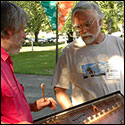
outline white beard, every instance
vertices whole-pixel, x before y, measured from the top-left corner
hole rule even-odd
[[[96,33],[95,35],[94,35],[90,33],[83,34],[81,37],[85,43],[87,45],[88,45],[94,42],[98,36],[100,32],[101,28],[99,25]],[[90,37],[87,38],[83,38],[87,36],[88,36]]]

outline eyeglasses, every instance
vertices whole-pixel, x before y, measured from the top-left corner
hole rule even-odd
[[[83,24],[74,25],[75,30],[78,32],[82,31],[84,29],[89,30],[92,26],[94,23],[96,19],[94,18],[91,22],[87,23],[82,25]]]

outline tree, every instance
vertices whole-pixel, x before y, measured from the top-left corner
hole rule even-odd
[[[27,31],[25,32],[34,34],[35,38],[35,42],[39,41],[38,40],[38,35],[40,30],[44,31],[48,31],[52,30],[51,26],[45,13],[43,9],[40,1],[10,1],[14,3],[15,3],[21,7],[25,10],[28,16],[27,29]]]
[[[112,34],[110,33],[115,32],[119,30],[118,24],[122,24],[123,26],[124,20],[124,1],[89,1],[91,2],[95,2],[97,3],[104,14],[105,16],[103,22],[103,26],[102,30],[104,33],[108,33]],[[71,17],[71,11],[68,18],[68,19],[66,23],[61,32],[65,32],[74,31],[72,24]],[[80,1],[76,1],[75,0],[74,5],[78,2]]]
[[[99,6],[104,14],[105,14],[104,21],[103,30],[102,28],[103,32],[105,32],[111,34],[113,32],[115,32],[119,30],[118,24],[123,24],[124,22],[124,1],[96,1],[96,2]]]
[[[48,32],[52,31],[52,28],[49,22],[48,18],[45,13],[42,6],[40,1],[10,1],[17,4],[22,7],[26,11],[29,18],[27,25],[27,32],[33,33],[35,36],[35,41],[39,40],[38,39],[38,35],[40,30]],[[124,21],[124,1],[89,1],[92,2],[96,2],[98,4],[102,11],[105,15],[103,22],[104,22],[103,25],[102,31],[105,33],[110,33],[115,32],[119,30],[118,24],[119,24],[123,25]],[[71,19],[71,11],[69,15],[69,16],[61,32],[62,33],[67,33],[74,32],[73,25]],[[74,7],[78,2],[80,1],[74,1]]]

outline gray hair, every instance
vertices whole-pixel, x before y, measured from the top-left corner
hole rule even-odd
[[[89,9],[87,10],[93,10],[97,16],[97,17],[102,18],[104,17],[104,14],[102,13],[100,9],[97,5],[97,4],[86,1],[79,1],[81,2],[77,3],[75,7],[73,8],[72,13],[72,21],[73,23],[74,16],[76,13],[76,12],[85,10]]]
[[[1,36],[4,37],[9,34],[7,32],[8,28],[10,30],[14,33],[15,33],[21,30],[21,29],[27,21],[27,16],[24,10],[15,4],[14,4],[10,2],[1,2]]]

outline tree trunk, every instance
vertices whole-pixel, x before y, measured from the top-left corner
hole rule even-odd
[[[68,33],[67,32],[68,38],[68,42],[67,40],[68,43],[73,42],[73,32],[72,31]]]
[[[35,33],[35,42],[38,42],[38,34],[40,33],[36,32]]]
[[[110,17],[108,20],[108,33],[111,34],[112,32],[112,19]]]

